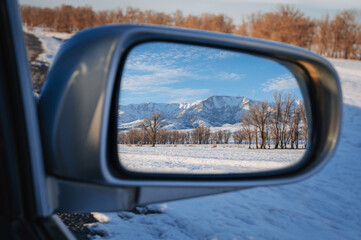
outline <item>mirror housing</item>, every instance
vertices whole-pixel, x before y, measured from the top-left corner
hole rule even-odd
[[[301,72],[295,77],[284,65],[290,65],[281,61],[235,51],[185,44],[165,42],[147,42],[135,46],[130,51],[123,69],[120,84],[117,130],[117,145],[120,171],[127,173],[159,178],[164,174],[177,178],[206,175],[210,178],[227,178],[231,173],[233,178],[237,175],[250,177],[253,173],[277,171],[287,172],[286,168],[295,167],[294,164],[300,164],[309,146],[307,137],[312,130],[308,126],[309,106],[304,104],[302,92],[297,82],[304,83],[305,79]]]
[[[337,143],[340,130],[342,107],[341,89],[337,74],[328,61],[304,49],[274,42],[230,35],[200,31],[163,27],[130,25],[112,25],[89,29],[79,33],[65,43],[60,50],[47,76],[38,105],[40,124],[45,153],[46,169],[49,177],[49,190],[58,196],[53,200],[53,209],[85,211],[95,211],[98,204],[100,210],[121,210],[148,203],[178,199],[253,187],[291,183],[305,179],[320,170],[328,161]],[[175,42],[222,49],[251,54],[277,61],[288,68],[296,76],[302,76],[303,81],[299,83],[312,118],[312,134],[310,138],[310,147],[302,164],[281,171],[258,173],[247,175],[221,176],[215,179],[205,175],[200,178],[170,175],[160,178],[155,176],[129,175],[118,171],[115,163],[118,159],[116,151],[116,129],[118,92],[120,78],[127,54],[135,45],[153,41]],[[104,208],[101,202],[87,206],[84,200],[92,192],[100,192],[99,188],[106,188],[110,197],[118,196],[118,200],[123,202],[127,199],[127,204],[116,204],[114,200]],[[77,193],[78,198],[74,199],[74,203],[66,202],[66,197],[73,193]],[[78,201],[84,203],[83,209],[71,208]],[[117,196],[116,192],[124,188],[128,189]],[[130,197],[131,201],[123,196],[126,192]],[[151,193],[157,190],[157,196]]]

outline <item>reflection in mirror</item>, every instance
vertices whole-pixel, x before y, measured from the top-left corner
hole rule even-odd
[[[118,114],[118,155],[121,166],[130,172],[147,173],[207,174],[252,173],[286,168],[299,162],[307,149],[308,135],[308,122],[301,92],[296,80],[289,70],[277,62],[253,55],[211,48],[176,43],[152,42],[138,45],[131,50],[127,58],[122,75]]]

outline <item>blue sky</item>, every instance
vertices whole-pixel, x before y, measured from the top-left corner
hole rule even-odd
[[[284,66],[272,61],[247,54],[223,50],[176,43],[153,42],[139,45],[132,49],[128,56],[122,77],[121,104],[152,102],[163,103],[189,103],[215,95],[222,96],[243,96],[255,100],[272,100],[273,91],[283,91],[290,92],[298,97],[298,99],[302,99],[297,83],[292,74]]]
[[[242,17],[254,12],[260,11],[264,12],[274,10],[278,4],[290,4],[300,9],[308,16],[320,18],[328,12],[329,12],[331,16],[337,13],[338,11],[346,9],[361,10],[361,0],[320,0],[316,1],[312,0],[232,0],[181,0],[183,1],[175,0],[20,0],[20,4],[26,4],[44,7],[46,6],[51,7],[58,6],[62,3],[77,6],[87,5],[92,6],[94,10],[102,10],[109,9],[124,8],[128,6],[140,8],[141,10],[150,9],[170,13],[178,9],[183,11],[186,14],[195,14],[197,15],[205,12],[214,13],[223,13],[233,18],[235,23],[240,24]]]

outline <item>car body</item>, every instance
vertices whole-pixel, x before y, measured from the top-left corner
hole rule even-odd
[[[326,164],[337,143],[340,128],[342,105],[341,91],[338,77],[332,66],[323,58],[304,50],[286,45],[260,40],[199,31],[149,26],[124,25],[100,27],[83,31],[68,41],[60,51],[50,70],[44,89],[38,103],[34,100],[26,54],[18,7],[16,2],[9,0],[0,2],[1,12],[1,35],[9,37],[1,39],[0,81],[1,85],[1,136],[3,145],[1,149],[2,193],[2,227],[5,233],[5,238],[30,239],[72,239],[71,235],[54,213],[58,212],[127,210],[150,203],[181,199],[249,188],[259,186],[276,185],[297,182],[314,174]],[[286,66],[302,80],[301,87],[306,97],[312,118],[312,148],[299,164],[283,170],[255,174],[207,175],[202,176],[171,174],[145,174],[135,175],[120,170],[114,165],[117,159],[115,147],[115,128],[114,106],[120,83],[120,75],[129,50],[138,44],[152,41],[176,42],[249,53],[274,60]]]

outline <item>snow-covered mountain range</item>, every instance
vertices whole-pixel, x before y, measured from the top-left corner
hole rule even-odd
[[[123,105],[119,105],[119,115],[118,126],[119,130],[124,130],[132,128],[138,124],[145,118],[156,112],[161,114],[167,129],[185,129],[194,128],[200,125],[212,127],[220,127],[226,124],[234,124],[239,123],[241,115],[246,111],[248,111],[250,106],[256,102],[244,97],[220,96],[212,96],[203,100],[199,100],[192,103],[186,103],[182,104],[178,103],[146,103]]]

